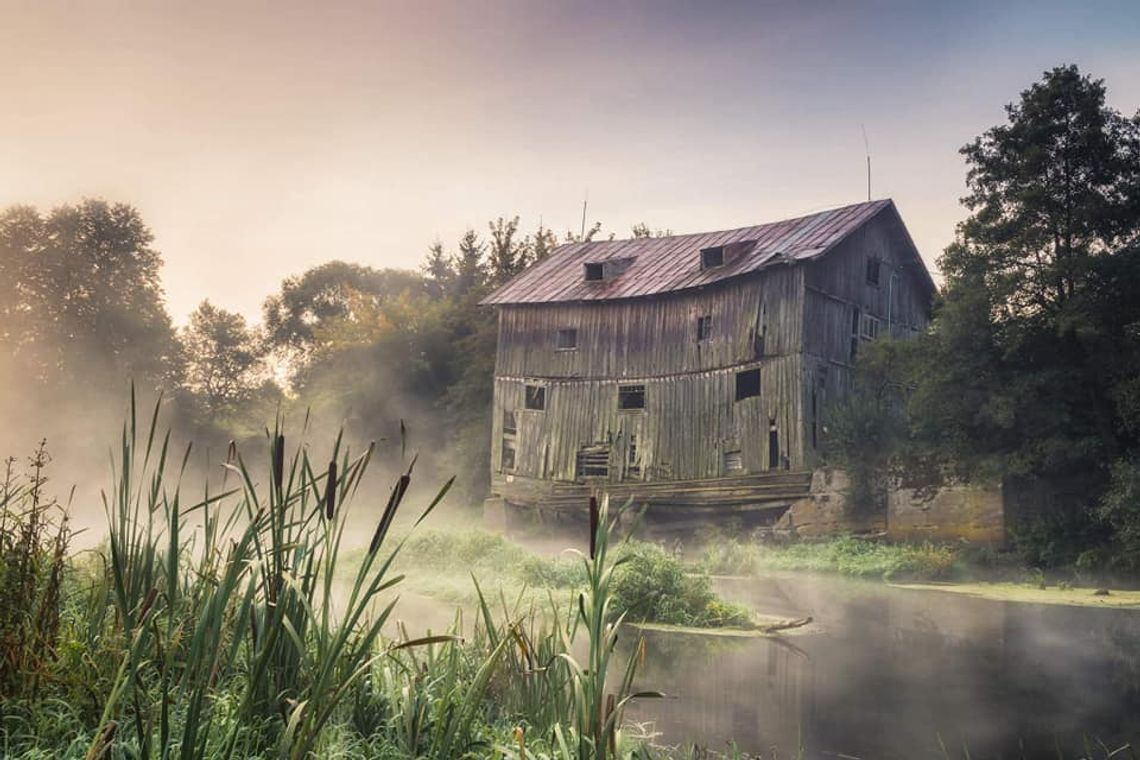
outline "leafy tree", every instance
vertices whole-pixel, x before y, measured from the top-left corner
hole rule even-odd
[[[516,240],[519,226],[519,217],[515,216],[509,220],[500,217],[489,224],[490,238],[488,257],[489,280],[494,284],[505,283],[525,268],[528,262],[528,248],[529,240]]]
[[[423,279],[417,273],[394,269],[376,270],[366,266],[338,261],[332,261],[309,270],[298,277],[290,277],[283,282],[280,293],[269,297],[262,307],[267,341],[272,348],[282,352],[298,366],[303,366],[322,346],[317,337],[322,325],[330,321],[355,319],[351,307],[359,297],[376,302],[410,291],[423,290]]]
[[[14,207],[0,215],[0,269],[3,275],[5,325],[0,335],[29,378],[41,384],[112,384],[131,377],[143,387],[170,387],[181,371],[174,331],[164,305],[160,279],[161,255],[152,248],[153,236],[136,209],[126,204],[87,199],[76,205],[59,206],[45,217],[31,207]]]
[[[184,385],[199,397],[211,414],[230,409],[251,398],[268,380],[265,362],[265,348],[255,333],[248,328],[242,316],[214,306],[207,299],[191,314],[189,323],[180,334],[186,365]]]
[[[1004,479],[1018,491],[1027,482],[1050,496],[1050,515],[1035,503],[1032,527],[1020,531],[1027,557],[1050,562],[1071,562],[1096,542],[1119,542],[1140,532],[1126,528],[1129,518],[1140,526],[1140,508],[1127,468],[1138,452],[1140,407],[1140,263],[1140,117],[1127,118],[1106,105],[1104,83],[1082,75],[1073,65],[1050,70],[1007,108],[1008,123],[994,127],[962,150],[968,166],[966,206],[971,212],[939,263],[946,279],[930,332],[898,356],[892,372],[896,386],[907,389],[906,433],[897,439],[894,454],[907,474],[920,480],[949,475],[961,479]],[[860,356],[859,375],[875,377],[875,357]]]

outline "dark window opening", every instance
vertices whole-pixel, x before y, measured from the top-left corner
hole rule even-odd
[[[634,434],[630,434],[627,449],[627,466],[626,471],[628,475],[638,477],[641,473],[641,467],[638,458],[637,436]]]
[[[711,336],[712,325],[711,316],[706,315],[704,316],[699,316],[697,320],[697,341],[700,342],[709,340]]]
[[[545,387],[538,385],[525,385],[525,408],[529,410],[545,410]]]
[[[501,470],[515,470],[515,457],[516,451],[514,445],[507,441],[503,441],[501,452]]]
[[[813,387],[811,393],[811,445],[813,450],[818,448],[818,435],[817,431],[818,425],[818,396],[816,388]]]
[[[760,369],[750,369],[736,373],[736,390],[735,397],[737,401],[752,397],[756,397],[760,395]]]
[[[560,350],[571,350],[577,347],[577,329],[560,329],[557,333],[557,338],[556,347]]]
[[[621,410],[633,410],[645,408],[645,385],[630,385],[628,386],[619,386],[618,401],[618,408]]]
[[[768,465],[768,470],[773,470],[779,468],[779,439],[777,426],[774,418],[770,418],[769,425]]]
[[[881,260],[877,258],[869,258],[866,262],[866,283],[873,286],[878,286],[880,282],[880,278]]]
[[[515,412],[513,411],[504,410],[503,415],[502,426],[504,434],[517,434],[517,424]]]
[[[604,478],[609,476],[609,446],[590,446],[581,448],[577,454],[576,473],[579,478],[588,478],[597,477]]]
[[[857,307],[853,307],[852,314],[852,321],[850,345],[850,355],[849,360],[852,364],[855,362],[858,350],[859,336],[861,324],[861,310]]]
[[[602,263],[584,263],[584,279],[588,281],[600,281],[604,279],[604,269]]]
[[[724,262],[724,246],[717,246],[700,250],[700,264],[702,270],[723,266]]]

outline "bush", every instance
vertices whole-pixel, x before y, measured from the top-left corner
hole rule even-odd
[[[712,590],[708,576],[689,574],[683,564],[658,545],[640,542],[630,542],[623,553],[624,562],[615,572],[613,595],[615,615],[627,611],[630,619],[680,625],[703,627],[724,626],[747,627],[751,622],[751,615],[745,607],[722,601]]]

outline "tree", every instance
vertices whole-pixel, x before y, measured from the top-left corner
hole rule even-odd
[[[322,325],[333,320],[353,319],[352,305],[358,296],[378,302],[398,295],[406,291],[422,291],[424,286],[423,278],[418,273],[391,269],[377,270],[370,267],[338,261],[333,261],[310,269],[300,276],[287,278],[282,284],[280,293],[267,298],[263,305],[263,315],[267,341],[272,348],[285,354],[294,364],[303,365],[322,347],[317,337]]]
[[[6,324],[0,333],[25,373],[40,384],[114,384],[131,377],[142,387],[170,387],[176,381],[180,366],[174,331],[165,308],[160,281],[161,255],[152,248],[153,236],[136,209],[126,204],[87,199],[76,205],[57,206],[46,218],[30,207],[13,207],[0,216],[0,265],[5,283],[3,314]]]
[[[907,388],[907,432],[894,451],[908,473],[1037,483],[1052,505],[1035,504],[1035,521],[1048,527],[1023,532],[1037,545],[1023,547],[1035,561],[1073,561],[1091,546],[1140,534],[1123,528],[1135,482],[1128,469],[1140,454],[1140,402],[1140,254],[1140,117],[1127,118],[1106,105],[1104,83],[1082,75],[1073,65],[1050,70],[1007,108],[1008,123],[996,126],[962,149],[968,167],[965,203],[970,213],[939,262],[947,282],[937,302],[931,331],[899,357],[894,376],[898,387]],[[1131,513],[1140,526],[1140,504],[1133,504]]]
[[[442,242],[437,240],[429,248],[429,253],[422,268],[426,282],[428,294],[435,298],[441,298],[450,293],[455,284],[456,274],[451,258],[445,253]]]
[[[245,320],[242,316],[214,306],[207,300],[202,302],[190,316],[189,324],[180,333],[186,364],[184,386],[199,398],[212,415],[234,407],[250,398],[268,379],[265,364],[265,348],[254,332],[247,328]]]
[[[460,296],[464,296],[483,287],[486,283],[487,276],[486,267],[483,259],[485,247],[474,230],[468,229],[459,241],[458,252],[455,263],[456,276],[455,293]]]
[[[519,225],[519,217],[515,216],[509,220],[500,217],[495,221],[488,224],[491,234],[488,259],[489,279],[494,285],[505,283],[525,268],[528,262],[528,240],[516,241]]]

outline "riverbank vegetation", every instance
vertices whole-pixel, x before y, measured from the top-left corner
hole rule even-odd
[[[394,534],[412,483],[414,458],[396,480],[382,509],[370,510],[373,526],[365,549],[345,551],[349,511],[375,451],[349,452],[338,438],[320,460],[314,443],[293,443],[281,427],[267,432],[260,452],[235,446],[226,453],[224,479],[198,499],[189,498],[179,479],[187,461],[157,429],[158,409],[147,429],[133,406],[115,455],[115,481],[105,492],[109,537],[99,548],[69,558],[66,511],[46,495],[46,453],[40,448],[25,474],[11,461],[0,501],[0,591],[3,595],[0,746],[6,757],[458,757],[589,758],[666,756],[627,732],[621,715],[631,700],[660,696],[633,688],[639,665],[651,654],[635,637],[618,650],[618,633],[626,620],[662,620],[701,625],[748,622],[747,611],[718,601],[705,578],[691,578],[678,561],[655,546],[613,543],[617,515],[601,504],[590,550],[575,557],[543,558],[484,532],[416,532],[452,488],[449,480]],[[399,589],[416,585],[404,575],[460,572],[469,573],[472,610],[459,609],[446,632],[417,633],[413,623],[397,623]],[[498,584],[481,587],[470,574],[485,570],[544,588],[546,597],[511,598]]]
[[[832,462],[848,469],[856,481],[853,494],[857,508],[882,509],[884,485],[899,481],[922,490],[948,482],[1001,483],[1005,490],[1013,546],[1023,564],[1044,570],[1064,568],[1135,576],[1140,570],[1140,194],[1140,114],[1128,116],[1107,105],[1105,83],[1083,74],[1073,65],[1050,70],[1007,108],[1008,119],[961,149],[967,165],[965,206],[970,215],[958,226],[957,239],[938,260],[944,283],[937,295],[931,328],[910,341],[878,341],[859,354],[855,392],[832,413],[827,441]]]

